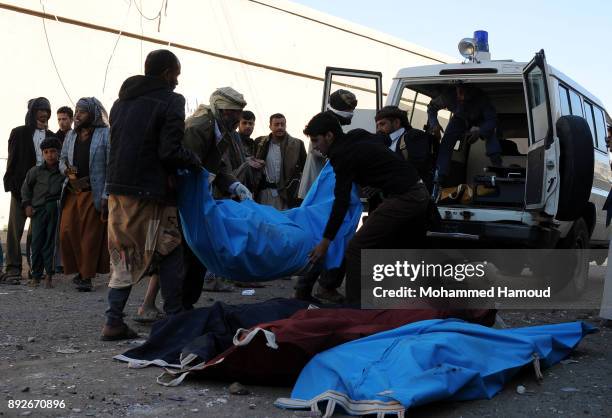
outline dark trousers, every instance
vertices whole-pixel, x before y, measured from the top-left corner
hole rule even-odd
[[[197,302],[202,292],[204,283],[204,279],[207,269],[196,256],[185,241],[183,241],[184,249],[184,257],[185,277],[183,283],[182,297],[183,299],[183,307],[185,310],[189,310],[193,309],[193,305]]]
[[[53,275],[55,270],[54,264],[55,254],[55,240],[58,216],[58,202],[55,200],[47,202],[43,205],[34,209],[31,221],[32,238],[31,243],[31,252],[32,278],[40,280],[44,272],[48,275]]]
[[[470,128],[471,124],[465,120],[454,115],[450,120],[443,135],[439,148],[437,161],[438,175],[441,176],[446,176],[449,174],[452,155],[453,150],[457,141],[461,139]],[[486,155],[490,157],[490,156],[501,153],[501,146],[497,137],[494,132],[490,136],[485,137],[486,145]]]
[[[182,292],[183,294],[184,262],[183,246],[179,245],[176,249],[166,256],[160,259],[158,269],[162,297],[164,301],[163,310],[168,315],[172,315],[180,313],[183,309]],[[107,320],[106,324],[112,327],[122,326],[124,314],[123,312],[131,291],[131,286],[124,288],[109,288],[108,301],[109,306],[106,312]]]
[[[25,212],[22,206],[21,200],[11,194],[8,228],[7,232],[6,255],[6,272],[21,274],[22,263],[21,240],[23,233],[26,220]],[[30,233],[31,229],[30,227],[28,234]]]
[[[302,290],[310,294],[316,282],[318,281],[320,287],[330,290],[338,289],[343,282],[346,270],[346,262],[344,259],[340,267],[333,269],[320,271],[320,269],[314,268],[303,276],[300,276],[295,287],[296,290]]]
[[[367,220],[357,232],[348,245],[346,256],[347,275],[346,284],[346,294],[347,304],[359,305],[361,298],[361,252],[365,249],[380,249],[405,248],[407,242],[421,242],[426,232],[426,218],[429,201],[429,193],[423,183],[417,183],[405,194],[385,198],[375,211],[369,215]]]

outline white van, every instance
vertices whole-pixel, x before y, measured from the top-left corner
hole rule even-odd
[[[544,51],[540,51],[530,63],[521,63],[510,60],[494,61],[474,58],[465,63],[420,66],[401,69],[394,79],[386,99],[386,105],[395,105],[407,111],[411,125],[422,130],[427,121],[427,106],[432,98],[449,86],[461,83],[476,86],[487,94],[497,113],[497,135],[502,144],[504,167],[510,167],[503,176],[496,173],[485,153],[485,142],[480,140],[470,146],[465,139],[458,142],[453,152],[450,177],[455,185],[466,184],[474,191],[474,198],[466,203],[437,204],[442,221],[437,229],[428,234],[434,245],[455,248],[575,248],[582,254],[580,280],[574,281],[573,290],[579,292],[584,289],[588,275],[588,248],[607,248],[610,239],[603,207],[612,183],[612,176],[605,137],[610,118],[597,98],[561,72],[546,63]],[[382,103],[380,73],[334,68],[327,68],[324,101],[332,89],[342,86],[355,92],[360,102],[352,128],[359,127],[374,131],[373,113]],[[512,264],[512,260],[499,260],[498,267],[514,273],[520,272],[525,266]],[[475,190],[486,182],[495,193],[480,196]],[[444,128],[451,115],[443,110],[437,117]]]

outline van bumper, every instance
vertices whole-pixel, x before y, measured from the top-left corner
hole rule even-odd
[[[451,246],[464,248],[468,247],[481,248],[485,245],[500,248],[554,248],[560,236],[560,232],[556,229],[535,225],[515,224],[488,222],[442,220],[439,225],[428,233],[428,240],[432,246],[442,248]]]

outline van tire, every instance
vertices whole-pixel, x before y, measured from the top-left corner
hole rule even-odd
[[[552,279],[553,292],[559,292],[559,296],[568,299],[574,298],[584,292],[588,284],[589,264],[589,251],[590,243],[589,230],[587,225],[583,218],[579,218],[574,223],[567,236],[559,241],[557,248],[562,249],[569,249],[576,250],[578,259],[572,259],[568,256],[562,258],[568,262],[556,264],[556,271]]]
[[[567,115],[559,118],[556,123],[556,128],[560,143],[559,171],[560,177],[560,191],[556,219],[563,221],[572,221],[580,218],[590,197],[593,182],[594,162],[593,140],[589,126],[585,119],[581,117]]]

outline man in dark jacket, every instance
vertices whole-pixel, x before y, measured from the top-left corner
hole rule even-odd
[[[494,166],[502,166],[501,146],[496,135],[496,122],[497,116],[495,107],[491,103],[487,95],[481,90],[472,86],[459,85],[450,88],[438,96],[432,99],[427,108],[428,120],[428,131],[438,138],[442,129],[437,118],[438,110],[447,109],[453,114],[441,139],[437,161],[439,183],[444,186],[450,173],[450,167],[453,149],[456,143],[464,135],[468,133],[470,143],[482,138],[486,141],[486,153]]]
[[[255,140],[256,154],[257,159],[264,162],[263,175],[258,188],[257,199],[258,203],[272,206],[279,210],[282,210],[299,206],[298,197],[298,191],[306,159],[306,151],[303,141],[288,134],[286,127],[286,118],[280,112],[270,116],[270,135],[262,136]]]
[[[57,111],[57,119],[59,128],[55,135],[59,140],[62,145],[67,134],[72,128],[74,114],[73,110],[67,106],[61,106]]]
[[[383,202],[368,218],[349,243],[346,253],[346,296],[348,304],[359,304],[361,293],[361,249],[380,249],[397,247],[404,240],[407,233],[417,233],[411,226],[424,223],[429,200],[429,193],[412,164],[404,160],[387,148],[384,143],[365,130],[357,129],[344,133],[335,117],[327,112],[323,112],[314,116],[305,128],[304,133],[309,136],[314,148],[328,157],[336,177],[334,193],[335,197],[331,212],[320,243],[311,251],[310,260],[315,264],[325,256],[330,243],[335,237],[343,221],[349,206],[351,190],[353,182],[360,186],[366,186],[380,189],[385,197]]]
[[[253,156],[255,151],[254,140],[251,136],[254,130],[256,118],[254,113],[248,110],[243,110],[241,114],[240,121],[238,127],[238,133],[240,137],[242,146],[245,152],[245,156]]]
[[[6,271],[0,277],[1,282],[18,284],[20,280],[22,267],[21,242],[26,218],[21,199],[21,188],[27,173],[29,169],[43,162],[42,152],[39,146],[45,138],[54,134],[47,129],[51,111],[50,103],[44,96],[28,101],[28,109],[25,120],[25,125],[14,128],[11,132],[8,143],[8,158],[6,171],[4,177],[4,190],[11,193],[11,198],[7,236]]]
[[[389,149],[401,156],[404,159],[411,162],[430,191],[432,187],[434,160],[438,147],[435,138],[421,130],[413,128],[408,121],[407,113],[396,106],[386,106],[376,113],[375,117],[377,133],[384,135]]]
[[[123,322],[123,310],[130,294],[131,286],[154,269],[158,271],[165,314],[176,314],[183,310],[182,299],[183,266],[182,237],[178,223],[174,178],[177,169],[200,170],[201,160],[193,153],[183,147],[185,98],[173,92],[177,84],[181,68],[178,58],[169,50],[155,50],[148,55],[145,62],[145,75],[129,77],[123,84],[119,92],[119,98],[114,104],[110,112],[111,134],[111,147],[108,165],[107,188],[109,195],[109,247],[111,258],[111,277],[109,285],[107,320],[100,337],[104,340],[113,340],[134,338],[138,335]]]

